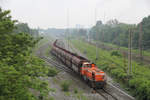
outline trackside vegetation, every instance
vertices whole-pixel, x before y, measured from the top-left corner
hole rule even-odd
[[[48,88],[48,84],[46,81],[42,81],[39,77],[44,77],[47,75],[48,71],[44,61],[32,55],[32,50],[37,42],[40,40],[35,32],[29,30],[29,28],[28,27],[26,31],[22,30],[26,28],[21,28],[21,26],[17,24],[17,27],[16,24],[17,20],[12,20],[10,15],[10,11],[9,10],[5,11],[0,8],[0,100],[38,100],[43,97],[45,100],[49,90]],[[30,90],[39,91],[40,98],[36,97],[38,96],[33,95],[34,93]],[[23,25],[27,26],[27,24],[21,24],[21,25],[25,26]],[[19,27],[20,26],[20,28],[16,28]]]
[[[69,88],[71,84],[71,82],[67,80],[63,80],[65,81],[62,81],[61,85],[62,89],[62,91],[66,92],[69,91]]]
[[[47,76],[48,74],[49,77],[53,77],[57,75],[59,71],[55,68],[54,67],[50,67],[48,70]]]
[[[119,56],[121,55],[117,52],[113,51],[106,51],[99,48],[98,49],[98,61],[97,59],[96,63],[98,66],[100,68],[111,74],[111,76],[117,79],[129,88],[129,91],[140,100],[150,100],[150,69],[147,67],[143,65],[139,65],[139,64],[133,61],[132,64],[132,74],[128,75],[127,72],[128,72],[127,63],[127,59],[124,59],[123,56]],[[73,39],[72,42],[76,48],[77,48],[83,53],[85,50],[87,53],[87,57],[94,62],[95,62],[95,58],[96,58],[95,54],[95,50],[96,50],[95,46],[89,44],[82,41],[77,40]]]

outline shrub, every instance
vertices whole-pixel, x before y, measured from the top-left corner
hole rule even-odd
[[[79,93],[78,92],[77,88],[75,88],[74,91],[75,94]]]
[[[111,54],[111,56],[116,56],[121,57],[121,54],[117,51],[112,51]]]
[[[47,76],[52,77],[53,77],[58,74],[58,70],[55,68],[50,68],[49,67]]]
[[[63,91],[67,92],[68,90],[69,92],[70,83],[71,85],[70,81],[63,81],[61,85]]]
[[[140,99],[145,100],[149,100],[150,96],[149,97],[150,90],[149,85],[150,87],[150,81],[145,79],[146,78],[142,78],[136,77],[138,78],[135,78],[129,81],[129,85],[131,89],[132,88],[134,91],[134,95],[137,95]]]

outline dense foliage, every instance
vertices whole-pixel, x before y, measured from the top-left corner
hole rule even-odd
[[[142,34],[143,39],[142,37],[142,43],[145,49],[149,49],[150,47],[150,27],[149,29],[150,25],[150,16],[146,17],[140,22],[140,23],[136,25],[121,23],[116,20],[111,20],[106,23],[107,24],[103,24],[101,21],[97,21],[97,24],[93,27],[92,28],[90,31],[90,37],[95,40],[99,40],[103,42],[111,43],[116,45],[121,46],[127,47],[128,45],[129,30],[132,34],[133,32],[133,40],[132,38],[133,43],[133,47],[136,48],[138,47],[139,41],[139,33],[142,32],[143,36]],[[141,27],[140,29],[140,25],[141,23]],[[141,32],[140,30],[141,28]]]
[[[39,34],[38,29],[33,29],[29,28],[28,24],[26,23],[18,23],[15,25],[15,29],[12,31],[15,33],[22,33],[22,32],[31,34],[33,36],[38,36]]]
[[[48,93],[47,82],[41,81],[39,78],[40,76],[43,77],[47,74],[47,69],[45,66],[44,62],[38,58],[34,57],[32,54],[32,49],[38,41],[40,39],[37,39],[28,34],[28,31],[20,31],[17,33],[14,32],[15,27],[16,29],[15,22],[17,21],[12,20],[10,14],[9,16],[10,11],[3,11],[0,7],[0,100],[38,100],[38,98],[34,96],[32,90],[35,90],[40,92],[40,94],[38,95],[44,96]]]
[[[149,49],[150,47],[150,16],[143,18],[143,20],[138,24],[134,33],[133,40],[133,44],[134,46],[138,46],[139,34],[141,31],[142,35],[142,44],[144,49]]]

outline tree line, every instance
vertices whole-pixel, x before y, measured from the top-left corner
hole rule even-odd
[[[137,25],[135,24],[130,24],[122,23],[116,20],[116,19],[108,21],[106,24],[103,24],[102,21],[97,21],[96,25],[91,28],[90,33],[90,38],[92,38],[92,39],[108,43],[110,43],[120,46],[128,47],[129,32],[133,33],[132,34],[132,44],[133,48],[138,48],[139,44],[140,41],[141,42],[143,47],[145,48],[143,49],[149,49],[150,47],[150,27],[149,29],[150,25],[150,16],[143,18],[143,20],[139,23]],[[141,33],[142,35],[142,39],[143,40],[139,41],[139,37]]]

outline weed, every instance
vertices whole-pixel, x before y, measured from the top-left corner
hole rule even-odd
[[[58,74],[58,70],[55,68],[49,68],[48,70],[48,74],[46,74],[50,77],[53,77],[57,75]]]
[[[66,80],[61,83],[62,90],[66,92],[70,90],[69,89],[71,82]]]
[[[76,87],[74,90],[75,95],[76,94],[78,93],[78,89]]]

